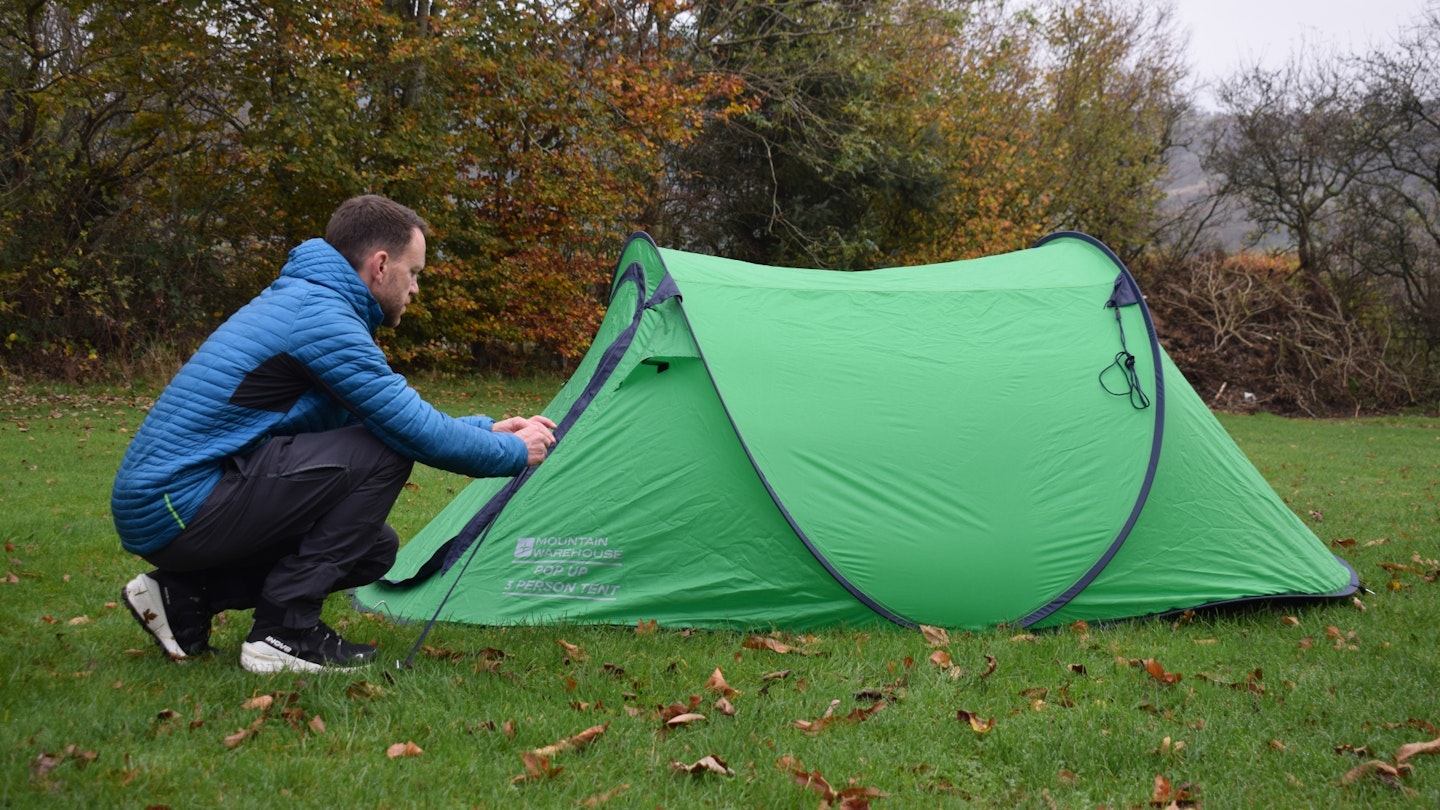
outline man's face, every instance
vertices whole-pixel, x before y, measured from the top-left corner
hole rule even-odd
[[[400,254],[390,254],[383,251],[378,255],[379,264],[370,287],[372,293],[380,305],[384,316],[384,325],[392,327],[397,326],[412,296],[418,293],[418,277],[424,266],[426,243],[424,235],[415,228],[410,242]]]

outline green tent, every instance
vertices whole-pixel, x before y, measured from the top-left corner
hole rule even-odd
[[[883,622],[977,628],[1002,624],[1037,627],[1138,616],[1254,599],[1337,597],[1355,592],[1358,580],[1285,505],[1221,427],[1160,347],[1139,289],[1121,262],[1101,243],[1081,233],[1060,233],[1012,254],[927,266],[844,272],[768,267],[659,248],[643,233],[629,240],[618,265],[608,312],[589,353],[544,412],[559,424],[557,445],[547,462],[515,479],[475,480],[402,550],[387,579],[356,592],[361,606],[403,618],[498,625],[553,622],[798,629]]]

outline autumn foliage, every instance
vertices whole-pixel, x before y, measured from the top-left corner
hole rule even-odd
[[[1144,217],[1176,86],[1164,18],[1112,0],[1008,10],[1003,4],[889,0],[871,4],[681,0],[400,3],[383,0],[338,0],[320,5],[225,1],[154,4],[98,0],[88,3],[35,2],[5,6],[0,47],[10,68],[0,75],[0,326],[8,364],[81,378],[112,362],[185,355],[216,323],[270,282],[291,246],[321,232],[335,204],[354,193],[383,193],[422,212],[434,229],[422,291],[398,331],[380,337],[401,366],[564,369],[583,353],[604,309],[614,256],[630,231],[649,228],[669,246],[776,263],[853,268],[970,256],[1020,247],[1051,227],[1078,227],[1127,245]]]

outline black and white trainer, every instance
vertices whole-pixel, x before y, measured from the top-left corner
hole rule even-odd
[[[136,576],[122,588],[122,598],[137,622],[153,637],[164,653],[174,660],[184,660],[214,653],[215,649],[209,643],[213,614],[202,592],[186,584],[178,578],[156,571]]]
[[[323,622],[310,629],[258,626],[252,630],[241,648],[241,665],[245,670],[256,673],[271,673],[284,671],[308,673],[327,671],[351,671],[372,663],[377,655],[376,647],[347,641]]]

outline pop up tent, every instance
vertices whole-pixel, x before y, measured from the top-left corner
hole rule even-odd
[[[1059,233],[1016,253],[928,266],[845,272],[767,267],[659,248],[642,233],[630,239],[619,261],[606,317],[586,358],[544,412],[559,424],[557,444],[547,462],[514,479],[474,481],[408,543],[385,580],[356,591],[360,606],[403,618],[498,625],[554,622],[797,629],[892,622],[952,627],[1045,626],[1133,617],[1244,600],[1337,597],[1355,592],[1358,580],[1281,500],[1223,429],[1162,350],[1137,285],[1113,252],[1083,233]]]

